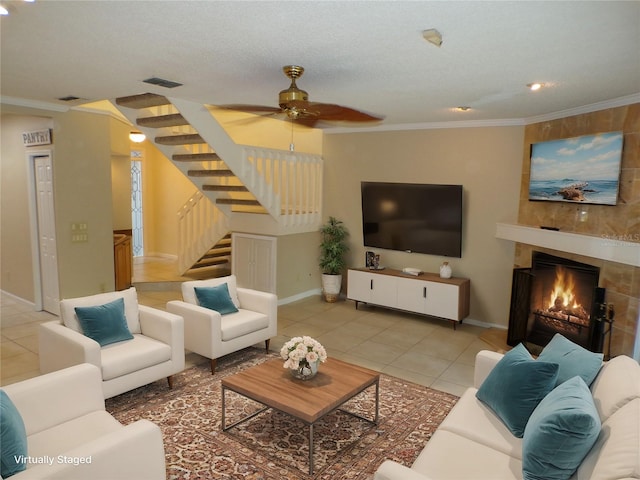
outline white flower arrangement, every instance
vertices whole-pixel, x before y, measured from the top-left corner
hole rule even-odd
[[[327,358],[327,354],[325,348],[316,340],[308,336],[294,337],[283,345],[280,352],[281,357],[285,360],[283,367],[301,372],[311,369],[311,364],[318,362],[325,362]]]

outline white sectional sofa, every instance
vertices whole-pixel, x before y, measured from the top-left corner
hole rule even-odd
[[[515,437],[490,408],[476,398],[476,392],[503,355],[495,352],[482,351],[476,356],[474,386],[466,391],[434,434],[410,468],[390,460],[385,461],[375,473],[374,480],[507,480],[523,478],[523,439]],[[620,356],[605,363],[590,387],[596,409],[601,421],[601,429],[597,440],[570,480],[627,480],[640,478],[640,365],[630,357]]]
[[[26,433],[27,452],[24,460],[18,460],[27,468],[10,476],[11,480],[59,479],[64,480],[118,480],[122,479],[157,480],[166,478],[165,456],[162,435],[159,427],[148,420],[140,420],[124,426],[106,411],[102,388],[102,379],[100,371],[96,366],[85,363],[6,386],[2,388],[19,413]]]

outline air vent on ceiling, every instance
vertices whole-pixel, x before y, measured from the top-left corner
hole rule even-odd
[[[61,97],[57,99],[61,101],[66,101],[66,102],[70,101],[79,100],[80,98],[80,97],[69,95],[70,96]]]
[[[154,77],[143,80],[143,82],[168,88],[174,88],[180,86],[184,85],[183,84],[176,82],[155,77]]]

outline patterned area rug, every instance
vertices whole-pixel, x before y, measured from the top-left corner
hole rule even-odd
[[[173,389],[169,390],[166,381],[159,381],[107,400],[107,410],[124,425],[145,417],[160,426],[163,434],[167,465],[167,478],[172,480],[215,479],[288,480],[309,479],[371,479],[378,466],[386,459],[392,459],[409,466],[458,399],[452,395],[382,374],[380,384],[379,422],[377,426],[337,410],[325,417],[314,426],[314,475],[308,475],[308,427],[285,414],[268,410],[225,432],[221,432],[221,378],[230,375],[274,357],[257,348],[249,348],[218,360],[216,375],[211,375],[208,362],[190,368],[175,376]],[[229,391],[226,396],[228,424],[260,409],[261,405]],[[345,409],[371,419],[375,408],[375,388],[370,388],[345,404]]]

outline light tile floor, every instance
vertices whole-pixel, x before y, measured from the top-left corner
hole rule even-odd
[[[355,308],[354,302],[346,300],[326,304],[319,296],[313,296],[278,308],[278,336],[271,340],[270,350],[278,351],[289,338],[298,335],[309,335],[321,342],[331,356],[414,382],[458,395],[473,383],[473,367],[477,351],[492,348],[478,337],[485,329],[462,323],[455,331],[449,322],[365,305]],[[34,312],[31,307],[3,293],[0,304],[1,352],[0,384],[4,385],[39,375],[37,330],[39,323],[57,318],[46,312]],[[140,304],[164,309],[167,301],[180,298],[178,278],[172,277],[174,267],[170,261],[151,261],[135,264],[134,281],[142,282],[146,263],[151,282],[175,281],[172,285],[157,283],[137,285]],[[187,365],[208,361],[202,357],[191,353],[187,357]]]

